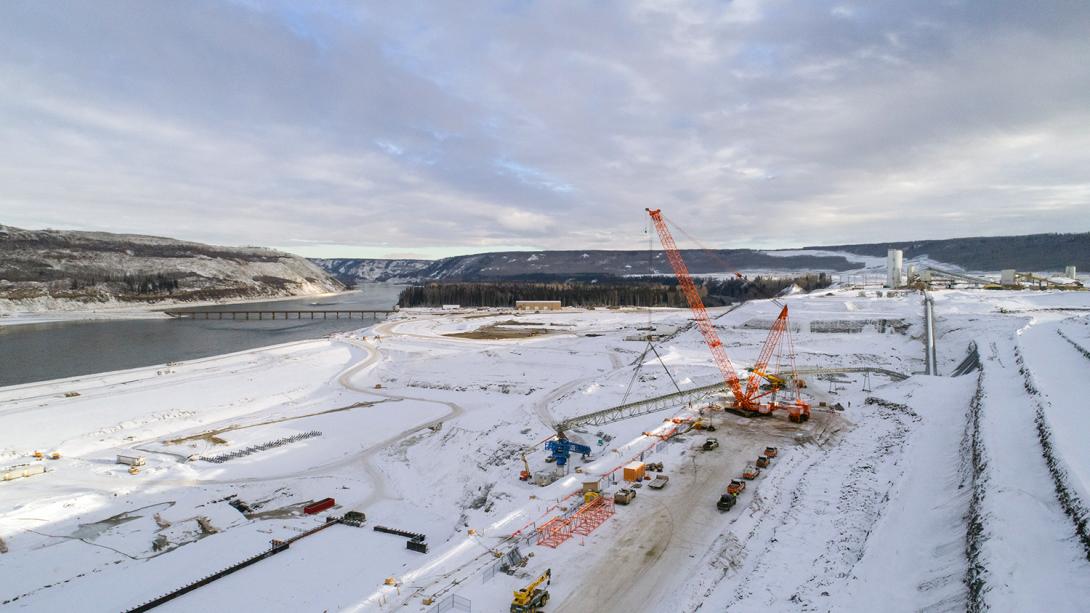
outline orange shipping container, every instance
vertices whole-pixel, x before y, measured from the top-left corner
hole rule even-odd
[[[642,480],[645,474],[645,465],[640,462],[633,462],[623,467],[623,479],[626,481],[634,482]]]

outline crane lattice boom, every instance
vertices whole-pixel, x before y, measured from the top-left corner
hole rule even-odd
[[[737,374],[712,324],[686,265],[683,260],[659,209],[646,209],[653,221],[668,259],[687,299],[699,330],[712,353],[713,357],[736,401],[742,403],[745,397]]]
[[[754,411],[766,414],[778,409],[788,409],[791,421],[803,421],[809,418],[810,406],[802,401],[799,394],[797,377],[793,377],[794,397],[790,403],[780,404],[773,399],[767,403],[757,402],[760,397],[777,392],[782,386],[782,380],[775,380],[767,374],[768,364],[785,332],[788,336],[790,360],[794,371],[794,351],[788,327],[788,309],[785,304],[771,327],[767,338],[743,390],[741,382],[708,316],[706,309],[662,215],[660,210],[647,208],[647,212],[653,221],[668,259],[686,297],[698,328],[710,350],[727,386],[735,396],[734,408],[746,411]],[[761,379],[769,379],[773,389],[767,394],[760,394]]]

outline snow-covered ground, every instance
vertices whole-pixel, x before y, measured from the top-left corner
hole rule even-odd
[[[705,434],[689,432],[664,440],[652,435],[675,427],[663,418],[700,409],[700,404],[568,433],[595,451],[586,461],[573,456],[573,472],[545,487],[518,481],[523,448],[534,473],[553,471],[541,446],[558,420],[675,389],[657,358],[633,338],[648,321],[645,310],[600,310],[537,314],[413,311],[354,333],[171,365],[0,388],[0,466],[44,463],[47,473],[0,483],[0,607],[16,610],[125,610],[238,562],[351,509],[367,513],[364,529],[339,524],[295,542],[289,549],[167,603],[161,610],[422,610],[453,595],[472,600],[473,611],[507,610],[512,592],[551,567],[550,611],[836,610],[1083,610],[1090,599],[1090,541],[1079,530],[1090,495],[1090,459],[1081,412],[1090,391],[1090,293],[934,291],[940,374],[950,375],[975,342],[982,367],[957,377],[924,376],[922,296],[836,290],[788,297],[799,368],[876,367],[911,375],[903,381],[855,372],[806,376],[815,416],[805,425],[712,412],[720,448],[701,452]],[[645,488],[596,530],[552,548],[537,545],[533,528],[579,504],[582,481],[599,480],[609,493],[621,485],[616,468],[638,457],[663,463],[671,482],[660,492]],[[663,362],[683,388],[714,382],[719,376],[685,310],[655,310],[654,324],[679,331],[657,345]],[[753,363],[777,309],[765,300],[710,312],[736,367]],[[726,514],[714,508],[723,488],[769,444],[781,453]],[[548,333],[497,341],[449,336],[513,320]],[[371,530],[377,524],[426,534],[429,553],[407,551],[404,538]],[[513,576],[494,570],[512,548],[533,556]],[[135,476],[113,461],[119,452],[144,455],[148,464]],[[304,504],[330,496],[338,506],[315,517],[302,514]],[[321,435],[259,450],[268,443],[312,431]],[[61,452],[58,460],[33,460],[35,450]],[[205,516],[219,532],[204,535],[197,519]],[[220,464],[206,458],[247,451]]]

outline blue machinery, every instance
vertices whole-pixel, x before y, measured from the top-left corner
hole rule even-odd
[[[593,450],[588,446],[573,442],[565,438],[558,438],[558,439],[547,441],[545,447],[551,452],[557,466],[565,466],[571,453],[573,452],[588,456]]]

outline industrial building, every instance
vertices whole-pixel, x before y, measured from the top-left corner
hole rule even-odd
[[[518,300],[515,304],[516,311],[560,311],[562,307],[561,301],[557,300]]]

